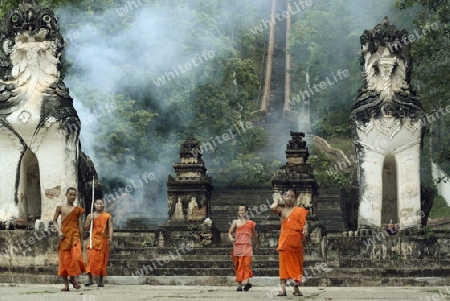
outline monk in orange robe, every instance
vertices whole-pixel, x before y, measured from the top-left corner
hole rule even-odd
[[[253,277],[253,274],[251,266],[253,254],[253,248],[252,239],[255,244],[255,251],[259,248],[257,236],[255,229],[256,223],[248,219],[248,207],[242,204],[238,209],[239,219],[234,220],[231,225],[228,233],[230,241],[233,243],[233,248],[232,252],[234,267],[236,278],[235,280],[238,284],[237,291],[242,291],[242,284],[244,284],[244,291],[248,291],[253,285],[248,280]],[[235,232],[235,238],[233,238],[233,232]]]
[[[280,216],[281,222],[281,228],[277,250],[279,253],[279,274],[282,290],[277,296],[286,296],[286,283],[288,279],[294,279],[294,296],[302,296],[302,294],[298,288],[302,281],[303,269],[303,240],[308,236],[308,225],[306,221],[306,217],[308,212],[305,208],[295,206],[296,194],[293,189],[287,191],[284,196],[284,200],[280,202],[275,202],[270,207],[273,212]]]
[[[92,249],[90,241],[87,246],[86,272],[89,276],[89,281],[84,286],[89,286],[93,284],[93,276],[99,276],[98,285],[100,287],[104,287],[103,278],[106,274],[106,269],[110,251],[110,244],[112,243],[113,229],[113,225],[112,216],[108,213],[104,212],[104,203],[102,199],[97,199],[94,204],[96,211],[86,217],[85,230],[90,230],[91,221],[93,220],[93,224],[91,236],[92,238]]]
[[[68,188],[66,193],[67,201],[65,204],[57,206],[53,219],[53,225],[58,229],[58,236],[60,240],[58,248],[58,257],[59,261],[58,276],[62,276],[65,286],[61,291],[69,291],[69,281],[77,290],[81,287],[74,277],[85,271],[85,268],[82,253],[82,248],[81,233],[83,233],[82,222],[82,216],[85,211],[83,208],[73,205],[76,199],[77,191],[74,187]],[[59,216],[61,216],[61,226],[60,228],[57,221]]]

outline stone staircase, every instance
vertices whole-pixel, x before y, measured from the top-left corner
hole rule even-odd
[[[111,253],[108,270],[110,275],[147,276],[174,276],[178,275],[201,276],[225,276],[234,277],[232,260],[230,253],[233,246],[229,243],[224,243],[220,246],[216,247],[190,248],[189,246],[173,248],[174,247],[148,247],[143,245],[145,241],[152,243],[152,232],[146,234],[129,232],[118,232],[115,236],[115,241],[113,250]],[[272,247],[264,247],[254,253],[253,264],[252,264],[255,275],[262,276],[276,277],[278,274],[278,255],[276,251],[276,245]],[[317,251],[313,248],[307,247],[305,250],[305,257],[308,266],[313,266],[322,260],[317,255]]]
[[[419,245],[433,244],[433,240],[441,240],[440,252],[445,256],[437,260],[429,254],[420,259],[414,258],[414,254],[408,258],[404,258],[398,250],[385,249],[383,245],[393,246],[403,240],[402,245],[407,250],[408,244],[417,238],[393,237],[388,237],[366,249],[365,242],[371,237],[354,237],[330,236],[325,239],[328,247],[327,258],[323,258],[320,248],[311,244],[307,244],[304,251],[304,269],[305,285],[344,286],[375,285],[410,285],[435,284],[445,282],[450,271],[450,246],[448,236],[437,233],[435,237],[428,240],[419,237]],[[231,244],[224,243],[220,246],[212,248],[188,248],[182,249],[151,247],[144,246],[146,241],[151,243],[152,233],[117,232],[115,236],[115,240],[109,263],[108,272],[110,276],[155,277],[166,276],[215,277],[226,277],[233,280],[234,272],[230,254]],[[253,268],[255,277],[278,277],[278,257],[275,246],[264,247],[254,253]],[[433,247],[429,246],[429,251],[433,252]],[[419,249],[412,252],[419,254]],[[383,256],[380,250],[385,250]]]
[[[212,214],[211,218],[214,223],[221,233],[221,241],[219,245],[212,247],[195,248],[180,250],[174,247],[154,247],[159,244],[155,235],[156,230],[146,231],[117,231],[114,240],[114,247],[110,258],[108,271],[112,275],[124,275],[133,276],[142,275],[165,276],[187,275],[194,276],[233,276],[234,274],[230,255],[231,249],[227,234],[232,220],[237,218],[238,205],[245,204],[249,206],[249,217],[257,223],[257,231],[261,233],[268,231],[273,231],[277,232],[280,226],[278,218],[268,209],[272,201],[272,188],[235,188],[217,187],[213,189],[211,203]],[[273,239],[255,253],[253,267],[256,275],[274,277],[278,275],[278,256],[276,250],[276,239]],[[313,267],[322,261],[321,251],[316,246],[308,245],[305,249],[305,267]],[[338,196],[332,192],[326,194],[328,204],[318,208],[318,215],[323,212],[323,216],[331,216],[331,211],[335,217],[337,208],[332,204],[339,206],[339,201],[332,198]],[[332,222],[337,223],[335,218]]]
[[[294,131],[297,129],[297,125],[287,120],[283,120],[278,117],[276,112],[269,111],[267,119],[260,123],[264,130],[264,134],[263,141],[261,145],[257,145],[254,152],[255,156],[259,156],[263,160],[270,163],[276,160],[280,161],[282,163],[279,165],[286,163],[286,156],[285,152],[287,143],[291,140],[290,131]]]
[[[361,237],[350,237],[337,234],[326,236],[320,247],[309,242],[305,247],[304,276],[306,286],[391,286],[418,285],[441,285],[448,284],[450,272],[450,240],[448,232],[440,231],[429,237],[421,236],[390,236],[379,239],[373,236]],[[214,247],[154,247],[157,242],[154,231],[128,231],[123,230],[115,232],[108,268],[107,283],[154,284],[196,284],[233,285],[234,279],[233,267],[230,254],[231,244],[227,243]],[[3,255],[0,266],[0,283],[14,282],[19,283],[62,283],[56,275],[57,267],[57,238],[54,234],[37,243],[33,247],[18,253],[14,257]],[[278,272],[278,258],[275,246],[266,246],[255,252],[253,261],[254,277],[253,282],[262,285],[276,285]],[[21,237],[33,237],[33,230],[17,230],[13,231],[0,231],[1,238],[9,237],[16,241]],[[326,252],[326,257],[322,257],[322,246]]]
[[[211,198],[212,214],[211,218],[215,224],[222,233],[228,233],[231,221],[238,218],[237,209],[241,204],[249,206],[249,218],[257,223],[257,228],[263,221],[278,221],[278,219],[269,209],[269,207],[272,202],[272,188],[224,188],[218,187],[213,189]]]
[[[319,197],[317,203],[317,215],[320,222],[324,226],[328,233],[340,233],[344,230],[344,226],[342,218],[342,212],[340,207],[339,190],[336,188],[327,188],[323,189],[319,189]]]
[[[249,218],[255,221],[258,225],[262,226],[275,221],[279,227],[278,219],[269,209],[269,205],[273,202],[272,197],[272,188],[224,188],[218,187],[213,189],[211,202],[212,206],[212,219],[221,232],[228,232],[229,227],[232,220],[237,218],[237,209],[240,204],[247,204],[249,207]],[[340,207],[339,194],[338,189],[328,188],[330,189],[319,189],[319,198],[317,204],[317,215],[321,224],[325,227],[328,233],[342,233],[343,229],[342,215]]]

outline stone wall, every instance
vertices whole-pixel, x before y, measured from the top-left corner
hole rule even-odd
[[[429,236],[423,235],[413,235],[409,236],[399,235],[387,235],[382,232],[374,232],[369,236],[331,236],[325,238],[326,250],[326,261],[338,263],[337,267],[350,267],[350,262],[361,262],[366,261],[370,265],[377,261],[380,262],[384,261],[397,260],[400,262],[403,260],[422,260],[424,261],[435,260],[439,266],[439,260],[444,259],[450,259],[450,237],[448,233],[444,232],[430,234]]]
[[[0,231],[0,266],[3,271],[9,267],[24,267],[43,266],[55,264],[58,264],[57,248],[58,242],[57,232],[55,228],[50,227],[48,230],[8,230]]]

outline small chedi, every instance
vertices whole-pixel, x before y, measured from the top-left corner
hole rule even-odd
[[[319,195],[318,191],[319,187],[315,179],[313,166],[308,163],[309,152],[304,139],[306,133],[290,131],[291,138],[286,145],[286,163],[278,169],[272,178],[271,182],[273,189],[273,197],[274,201],[280,201],[284,193],[293,188],[297,194],[296,206],[304,207],[308,210],[307,221],[309,225],[309,230],[311,234],[311,241],[314,246],[318,246],[326,234],[326,229],[320,222],[317,215],[317,203]],[[262,234],[267,241],[271,238],[271,232],[266,234]],[[279,227],[279,221],[276,226]]]
[[[207,170],[201,157],[199,142],[194,137],[188,137],[182,144],[180,148],[180,162],[173,165],[175,172],[175,177],[169,174],[167,183],[168,197],[168,221],[162,224],[157,232],[157,236],[158,246],[178,246],[182,245],[201,246],[207,246],[215,244],[220,241],[220,233],[214,224],[211,219],[211,205],[212,179],[206,173]]]
[[[65,44],[59,30],[57,19],[51,9],[43,8],[34,0],[20,2],[19,7],[8,12],[0,24],[0,101],[0,222],[1,228],[10,228],[16,221],[33,222],[39,219],[45,222],[51,221],[57,204],[63,200],[66,189],[71,186],[79,189],[79,204],[83,206],[89,197],[90,183],[96,175],[92,162],[80,150],[80,121],[67,88],[64,83],[60,60]]]
[[[286,164],[280,167],[280,169],[276,172],[271,181],[273,188],[273,199],[276,201],[280,201],[283,193],[292,188],[296,190],[298,197],[295,205],[305,207],[308,211],[308,220],[317,220],[317,209],[318,185],[314,177],[313,168],[307,161],[309,154],[308,149],[306,146],[306,141],[303,140],[305,133],[301,132],[296,132],[290,131],[291,138],[286,146]]]
[[[359,196],[358,229],[383,227],[389,223],[398,223],[401,229],[419,226],[424,215],[421,202],[420,167],[421,148],[424,131],[421,120],[424,116],[424,111],[410,82],[413,65],[410,50],[410,44],[406,42],[409,34],[404,30],[399,30],[385,17],[383,21],[370,30],[365,30],[361,38],[361,69],[363,82],[351,112],[350,120],[358,161]]]

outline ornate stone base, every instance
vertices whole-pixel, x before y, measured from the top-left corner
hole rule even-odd
[[[162,247],[179,247],[189,245],[192,247],[213,247],[220,244],[220,232],[214,223],[194,221],[168,221],[155,230],[155,246]]]

